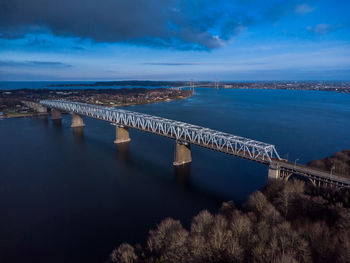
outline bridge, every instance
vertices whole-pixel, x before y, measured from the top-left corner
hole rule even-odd
[[[91,117],[109,122],[116,126],[116,135],[115,144],[130,142],[129,128],[132,128],[170,138],[175,140],[175,152],[173,165],[177,166],[192,162],[190,147],[192,144],[252,161],[264,164],[269,166],[268,174],[268,178],[288,180],[291,175],[295,174],[308,179],[315,185],[320,185],[342,187],[350,188],[350,179],[331,174],[326,171],[317,170],[317,169],[294,163],[281,159],[274,145],[218,131],[199,126],[146,114],[120,109],[63,100],[42,100],[39,104],[42,112],[42,107],[51,108],[51,119],[61,119],[61,112],[67,112],[72,114],[72,128],[85,126],[82,116]]]

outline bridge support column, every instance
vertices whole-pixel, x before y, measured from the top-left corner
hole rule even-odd
[[[173,165],[176,166],[182,165],[188,163],[190,163],[192,160],[191,155],[190,144],[185,142],[177,141],[175,143],[175,147],[174,160]]]
[[[40,113],[47,113],[47,108],[46,107],[39,104],[38,105],[36,108],[37,112]]]
[[[60,111],[53,108],[51,110],[51,120],[60,120],[62,119],[62,115]]]
[[[132,141],[131,140],[129,135],[129,131],[128,128],[124,126],[120,126],[116,125],[116,138],[114,142],[116,144],[124,143]]]
[[[72,114],[72,122],[71,126],[72,128],[79,127],[84,127],[85,125],[83,121],[83,119],[80,115],[73,113]]]
[[[269,181],[271,179],[279,179],[280,177],[280,169],[278,165],[273,163],[272,162],[269,166],[268,173],[268,177]]]

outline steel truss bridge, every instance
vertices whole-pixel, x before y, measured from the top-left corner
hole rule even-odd
[[[47,107],[82,115],[88,116],[131,128],[133,128],[167,137],[180,141],[208,148],[254,161],[264,163],[270,163],[275,158],[280,159],[274,145],[269,144],[237,136],[186,123],[145,114],[125,110],[94,105],[83,103],[60,100],[44,100],[39,103]]]
[[[40,104],[49,108],[86,116],[106,121],[121,127],[133,128],[174,139],[179,142],[188,144],[192,144],[253,161],[269,165],[269,178],[271,170],[274,178],[278,178],[287,180],[293,174],[298,175],[310,180],[315,185],[323,185],[350,188],[350,179],[329,174],[327,171],[323,171],[302,165],[288,162],[287,160],[281,159],[274,145],[206,128],[186,123],[141,113],[120,109],[63,100],[41,100]]]

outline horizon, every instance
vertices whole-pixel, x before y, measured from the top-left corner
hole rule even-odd
[[[80,80],[4,80],[0,80],[0,85],[1,83],[12,82],[78,82],[76,83],[83,82],[90,82],[94,83],[105,82],[122,82],[126,81],[145,82],[189,82],[190,80],[166,80],[138,79],[114,79],[86,80],[82,79]],[[290,79],[280,80],[276,80],[270,79],[272,80],[226,80],[222,81],[218,80],[219,83],[242,83],[271,82],[297,82],[295,83],[302,82],[341,82],[343,83],[350,82],[350,79],[340,80],[335,79],[335,80],[328,79],[322,80],[313,79],[305,80],[298,80]],[[193,80],[195,84],[196,83],[209,83],[217,81],[215,79],[213,80]]]

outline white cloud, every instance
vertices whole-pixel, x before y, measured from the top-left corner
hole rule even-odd
[[[294,11],[298,14],[303,14],[301,15],[306,14],[311,12],[316,8],[309,6],[311,5],[305,4],[301,4],[296,6]]]
[[[311,26],[306,27],[307,30],[312,33],[316,35],[324,35],[336,30],[340,28],[340,25],[336,25],[322,24],[317,24],[317,25],[313,27]]]

